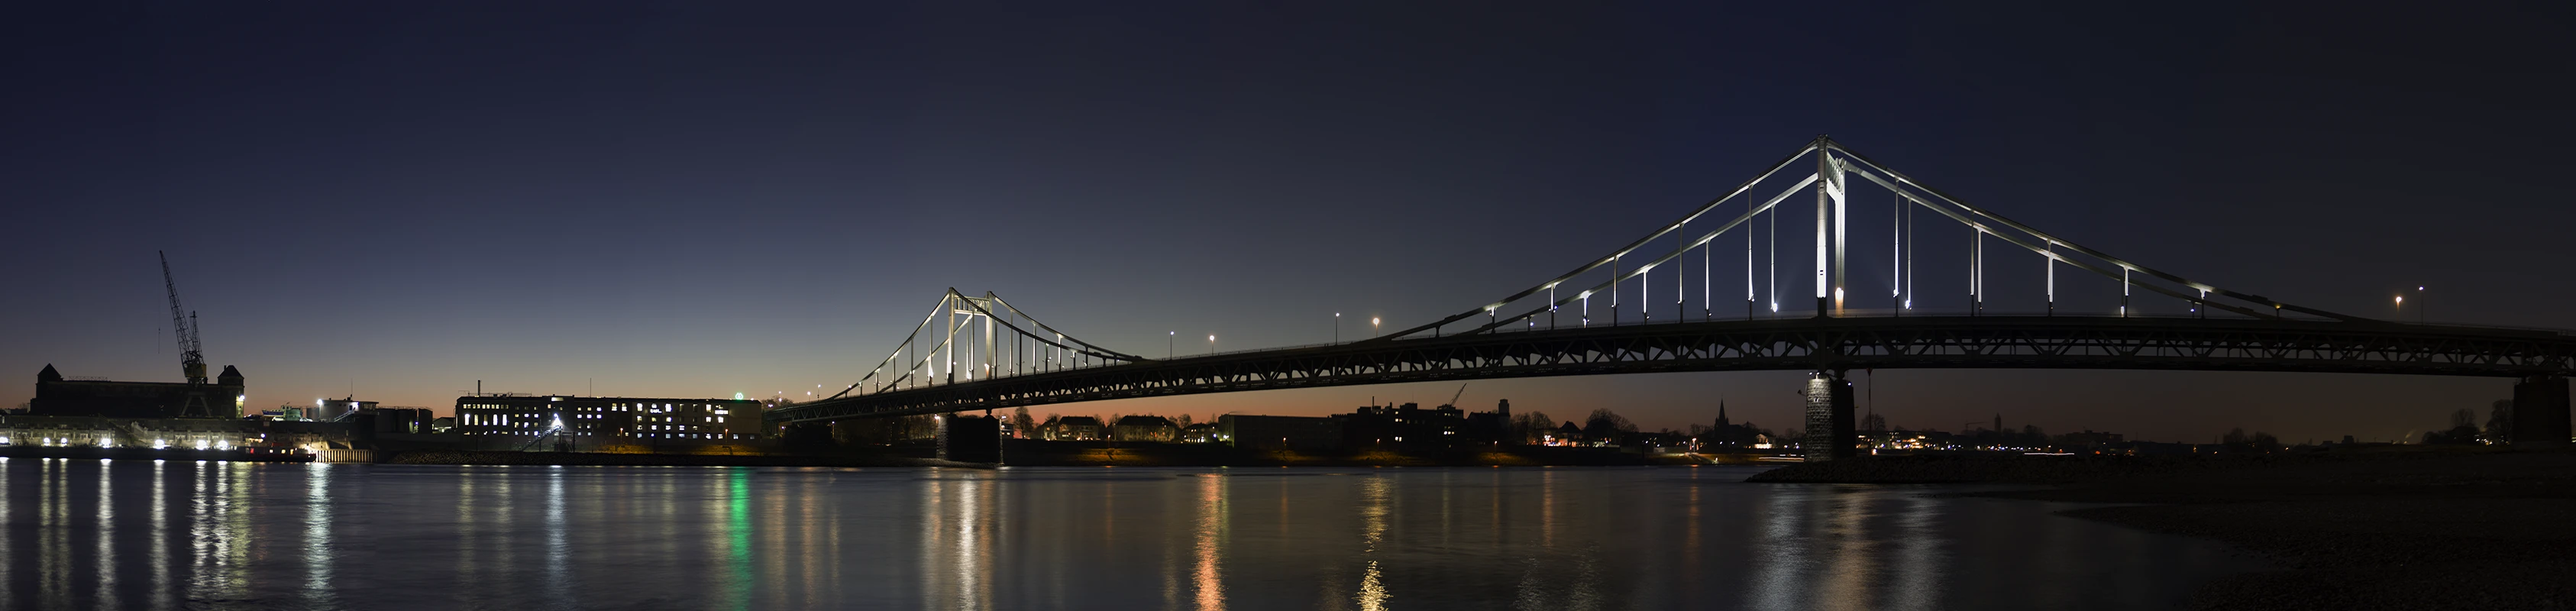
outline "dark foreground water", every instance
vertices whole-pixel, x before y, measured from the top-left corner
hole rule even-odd
[[[2204,580],[2260,566],[2217,545],[2051,515],[2048,503],[1934,497],[1948,488],[1746,484],[1740,468],[1288,469],[842,469],[322,465],[15,459],[0,466],[8,497],[0,527],[0,609],[778,609],[2173,609]]]

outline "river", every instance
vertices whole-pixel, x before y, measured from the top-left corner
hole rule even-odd
[[[8,501],[0,518],[0,609],[1364,609],[2173,609],[2210,578],[2266,566],[2222,545],[2052,515],[2066,505],[1943,496],[1957,487],[1743,484],[1750,468],[1015,468],[998,470],[621,467],[457,467],[0,458]]]

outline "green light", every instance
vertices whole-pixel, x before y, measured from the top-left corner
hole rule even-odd
[[[729,475],[730,491],[728,524],[730,565],[733,573],[731,583],[726,585],[732,609],[749,610],[748,600],[754,577],[752,566],[749,480],[752,469],[735,467]]]
[[[740,401],[745,399],[744,393],[738,392],[734,394],[734,400]]]

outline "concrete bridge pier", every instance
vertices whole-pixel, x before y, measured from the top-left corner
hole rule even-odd
[[[2515,383],[2511,419],[2510,444],[2519,447],[2564,447],[2570,443],[2571,429],[2569,380],[2563,376],[2538,375],[2521,378]]]
[[[1850,458],[1856,455],[1855,442],[1856,430],[1855,407],[1851,383],[1847,380],[1845,371],[1816,371],[1808,382],[1806,394],[1806,432],[1802,443],[1806,460],[1813,462]]]
[[[936,457],[943,460],[978,463],[1001,463],[1001,443],[999,419],[988,416],[966,416],[951,414],[939,418]]]

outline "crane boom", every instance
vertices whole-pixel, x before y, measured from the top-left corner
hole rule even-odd
[[[190,384],[204,384],[208,382],[207,370],[201,350],[193,313],[187,312],[184,308],[175,287],[175,282],[167,261],[166,252],[159,252],[173,321],[172,325],[178,346],[181,353],[183,373]]]
[[[1469,384],[1467,383],[1462,383],[1461,388],[1454,394],[1452,400],[1447,404],[1452,407],[1455,407],[1458,400],[1463,397],[1463,392]]]

